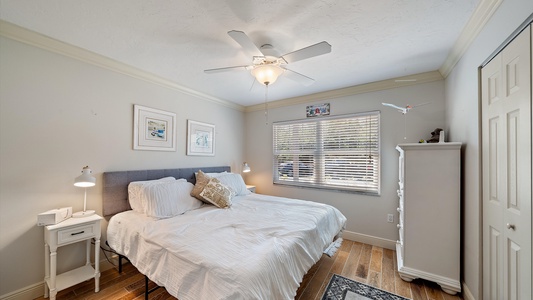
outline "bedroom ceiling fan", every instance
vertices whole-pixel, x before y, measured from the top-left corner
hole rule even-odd
[[[420,104],[411,106],[412,105],[408,105],[404,107],[401,107],[393,104],[387,103],[381,103],[385,106],[395,108],[400,112],[405,115],[406,114],[412,109],[420,106],[430,104],[430,102]]]
[[[401,107],[393,104],[387,103],[382,103],[382,105],[394,108],[396,109],[404,115],[404,140],[408,138],[407,137],[406,131],[407,133],[406,126],[406,115],[411,109],[424,105],[430,104],[432,102],[425,102],[427,103],[423,103],[416,105],[410,106],[412,105],[406,105],[405,107]]]
[[[241,45],[245,52],[252,55],[252,64],[203,70],[208,74],[222,72],[240,70],[248,70],[255,77],[257,81],[267,86],[275,82],[282,73],[288,78],[307,86],[313,83],[314,79],[289,69],[285,66],[291,63],[331,52],[331,45],[325,41],[313,45],[279,56],[277,56],[272,45],[266,44],[257,47],[247,35],[241,31],[233,30],[228,32],[228,35],[234,39],[237,43]]]

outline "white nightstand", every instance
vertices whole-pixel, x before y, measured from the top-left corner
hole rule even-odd
[[[59,291],[95,277],[95,292],[99,292],[99,280],[100,276],[99,265],[99,255],[102,217],[95,215],[82,218],[70,218],[58,224],[45,226],[44,229],[45,251],[45,298],[50,296],[50,300],[55,300],[58,291]],[[82,241],[86,241],[86,264],[83,266],[56,276],[57,252],[57,248]],[[90,254],[91,239],[95,239],[95,260],[94,269],[91,265]]]
[[[246,187],[250,192],[255,193],[256,189],[256,186],[252,185],[246,185]]]

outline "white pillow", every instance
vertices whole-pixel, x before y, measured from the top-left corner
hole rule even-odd
[[[204,203],[189,195],[193,187],[193,184],[185,181],[175,181],[169,181],[158,184],[148,185],[143,187],[143,194],[145,197],[145,214],[150,217],[159,218],[167,218],[179,215],[191,210],[199,208]]]
[[[236,194],[237,196],[242,195],[247,195],[252,193],[247,189],[247,188],[245,183],[241,175],[237,173],[226,173],[217,177],[218,180],[223,184],[227,186],[233,190]]]
[[[177,180],[173,177],[166,177],[160,179],[154,180],[142,181],[138,181],[130,182],[128,186],[128,198],[131,208],[135,211],[140,213],[144,213],[143,204],[142,188],[147,185],[155,184],[167,181],[173,181]]]

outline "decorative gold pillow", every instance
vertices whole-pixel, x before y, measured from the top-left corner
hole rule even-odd
[[[235,192],[230,188],[221,183],[217,178],[212,178],[204,188],[200,195],[204,199],[208,201],[212,204],[220,208],[225,208],[231,206],[231,199],[235,196]]]
[[[194,197],[206,203],[210,203],[211,202],[207,201],[200,195],[203,190],[210,180],[212,178],[210,177],[200,170],[199,170],[196,175],[196,183],[190,194]]]

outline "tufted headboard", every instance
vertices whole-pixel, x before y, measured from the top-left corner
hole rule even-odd
[[[103,172],[103,216],[110,216],[127,210],[131,210],[128,200],[128,184],[133,181],[139,181],[152,180],[170,176],[177,178],[175,179],[184,178],[194,184],[195,182],[195,173],[199,170],[208,173],[222,172],[226,171],[230,173],[231,169],[229,166],[222,166],[218,167],[187,168],[173,169],[142,170],[126,171]]]

